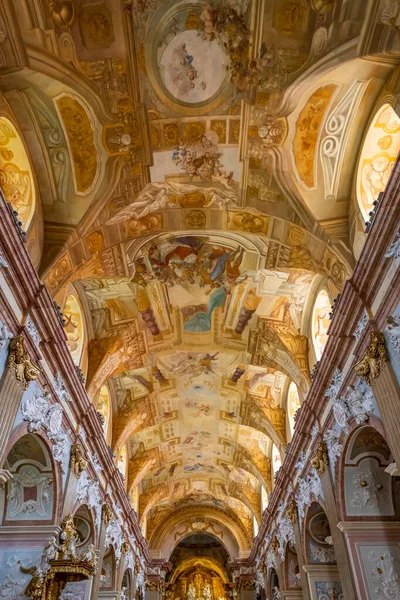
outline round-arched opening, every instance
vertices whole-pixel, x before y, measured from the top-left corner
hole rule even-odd
[[[280,452],[279,451],[275,444],[273,444],[272,447],[271,461],[272,463],[273,476],[275,477],[275,476],[281,467],[282,464]]]
[[[124,446],[120,448],[117,454],[117,467],[123,477],[124,483],[126,479],[127,464],[128,456],[127,451],[127,447],[125,444]]]
[[[34,180],[30,163],[24,144],[19,134],[11,122],[5,117],[0,117],[0,185],[5,198],[18,213],[18,219],[21,221],[23,230],[27,230],[34,214],[36,201]]]
[[[379,194],[385,190],[398,153],[400,149],[400,119],[391,106],[386,103],[376,113],[370,125],[364,141],[359,161],[357,175],[357,198],[361,212],[366,220],[375,200],[377,200]]]
[[[82,355],[84,340],[84,335],[83,316],[79,302],[75,296],[71,294],[67,297],[63,312],[66,323],[65,324],[65,330],[67,338],[67,344],[72,358],[75,365],[79,366]]]
[[[295,383],[291,382],[288,390],[287,409],[288,418],[290,431],[292,437],[294,432],[295,420],[295,415],[297,411],[300,406],[300,400],[297,387]]]
[[[107,440],[108,434],[110,421],[111,407],[109,391],[107,386],[103,385],[100,390],[98,399],[97,404],[97,412],[101,415],[102,419],[102,425],[105,436]]]
[[[168,587],[173,593],[173,597],[187,598],[189,600],[226,600],[225,584],[228,579],[226,566],[230,558],[226,549],[216,537],[207,533],[194,533],[181,540],[174,549],[170,557],[170,562],[175,566],[168,577]]]
[[[330,323],[329,315],[331,311],[331,304],[329,296],[326,290],[323,289],[319,292],[314,304],[312,316],[312,337],[313,345],[317,361],[321,359],[328,337],[327,333]]]

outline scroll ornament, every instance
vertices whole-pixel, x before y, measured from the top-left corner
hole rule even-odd
[[[7,361],[7,365],[15,370],[16,379],[22,383],[25,390],[28,388],[31,381],[35,381],[40,375],[41,371],[31,360],[24,346],[24,340],[23,336],[17,336],[10,340],[8,357]]]

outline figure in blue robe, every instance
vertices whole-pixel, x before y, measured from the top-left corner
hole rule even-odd
[[[225,290],[221,287],[216,289],[211,293],[208,304],[208,309],[206,313],[200,312],[196,313],[184,326],[184,331],[199,332],[203,332],[210,331],[211,327],[211,321],[212,313],[214,309],[224,304],[226,296]]]

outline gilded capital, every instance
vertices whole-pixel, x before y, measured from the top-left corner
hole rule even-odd
[[[105,503],[102,507],[102,517],[103,523],[107,526],[114,516],[113,512],[109,504]]]
[[[292,498],[288,504],[286,511],[286,515],[289,520],[294,524],[297,520],[298,515],[297,510],[297,505],[294,499]]]
[[[129,550],[129,543],[125,540],[124,540],[121,546],[121,551],[125,553],[126,554]]]
[[[277,554],[279,549],[279,542],[276,536],[274,536],[271,542],[271,548],[274,553]]]
[[[23,336],[18,336],[11,339],[10,341],[7,365],[15,370],[16,379],[23,384],[24,389],[27,389],[31,381],[35,381],[40,375],[41,371],[31,360],[28,353],[25,348]]]
[[[311,459],[311,465],[317,472],[319,476],[322,476],[325,470],[329,463],[328,453],[327,450],[327,446],[325,442],[318,442],[317,450],[315,454]]]
[[[70,463],[70,467],[72,471],[73,471],[77,478],[79,478],[82,472],[86,469],[87,465],[87,461],[85,460],[82,448],[79,444],[74,444],[71,449]]]
[[[370,331],[370,342],[366,349],[362,358],[354,367],[356,374],[364,379],[368,385],[372,386],[375,381],[379,376],[384,363],[388,361],[388,357],[385,346],[385,342],[383,333],[376,331]]]

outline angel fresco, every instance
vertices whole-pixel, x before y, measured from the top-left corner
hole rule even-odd
[[[113,225],[131,219],[140,219],[157,212],[167,209],[182,208],[213,207],[222,209],[237,208],[238,200],[236,191],[224,178],[223,172],[219,167],[214,173],[211,182],[215,184],[204,187],[199,187],[195,185],[169,182],[149,183],[141,191],[133,202],[119,211],[107,221],[107,225]],[[183,150],[182,148],[177,155],[177,149],[175,155],[177,160]]]
[[[228,189],[232,186],[233,180],[233,171],[229,172],[223,169],[222,163],[220,161],[221,154],[218,150],[218,133],[211,131],[207,131],[197,143],[187,143],[180,141],[173,151],[172,158],[176,165],[180,167],[191,179],[195,176],[199,176],[202,181],[211,182],[218,182],[224,187]]]

